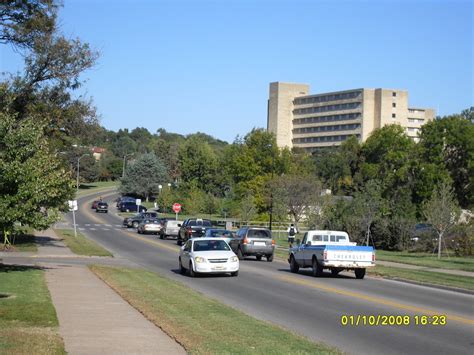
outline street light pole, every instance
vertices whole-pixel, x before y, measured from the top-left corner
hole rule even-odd
[[[80,157],[77,160],[77,193],[79,190],[79,180],[80,164],[80,160],[85,156],[90,156],[88,155],[90,154],[86,153],[84,154]]]

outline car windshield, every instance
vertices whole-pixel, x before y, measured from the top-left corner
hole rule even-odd
[[[231,231],[227,230],[221,230],[217,229],[215,230],[211,230],[209,234],[210,237],[223,238],[233,238],[235,237],[235,233]]]
[[[193,251],[228,251],[231,249],[230,248],[226,242],[222,240],[201,240],[199,241],[194,241],[193,247]]]
[[[211,222],[207,220],[190,220],[188,226],[211,226]]]

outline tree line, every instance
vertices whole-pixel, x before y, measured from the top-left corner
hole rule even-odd
[[[472,253],[472,229],[452,227],[460,208],[469,209],[473,207],[474,147],[473,108],[451,116],[442,117],[423,125],[417,143],[407,137],[400,126],[387,126],[377,130],[362,144],[354,136],[338,147],[317,151],[311,154],[299,149],[278,149],[274,136],[262,129],[255,129],[230,144],[200,132],[185,136],[160,129],[153,134],[144,128],[114,132],[101,127],[91,99],[76,94],[82,83],[81,74],[93,66],[100,54],[78,38],[66,38],[60,31],[57,23],[58,3],[51,0],[36,0],[21,2],[11,0],[0,3],[0,44],[14,47],[24,60],[23,72],[3,74],[0,87],[0,228],[6,237],[19,223],[39,229],[48,228],[66,208],[65,202],[74,197],[77,163],[80,158],[80,181],[120,180],[120,191],[149,199],[155,199],[163,210],[169,209],[173,202],[180,202],[187,214],[205,213],[237,218],[245,222],[270,220],[303,224],[309,227],[347,230],[355,240],[387,249],[406,249],[411,247],[414,224],[441,218],[443,223],[432,222],[439,236],[451,241],[463,253]],[[448,217],[433,216],[428,213],[442,199],[444,207],[449,205]],[[93,146],[105,148],[99,160],[93,157],[91,150]],[[435,248],[431,237],[422,248]]]

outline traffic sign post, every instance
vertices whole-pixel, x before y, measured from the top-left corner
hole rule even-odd
[[[138,214],[140,212],[139,208],[141,204],[141,199],[136,199],[137,211]]]
[[[172,206],[172,208],[176,215],[176,220],[178,220],[178,214],[181,210],[181,204],[177,203],[174,203]]]
[[[73,212],[73,220],[74,232],[74,236],[77,237],[76,223],[75,216],[75,211],[79,210],[78,209],[78,207],[77,200],[69,200],[68,202],[69,210]]]

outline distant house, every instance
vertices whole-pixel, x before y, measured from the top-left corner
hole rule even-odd
[[[106,150],[105,148],[99,147],[94,147],[92,148],[91,149],[92,153],[97,162],[98,161],[100,160],[102,155]]]

